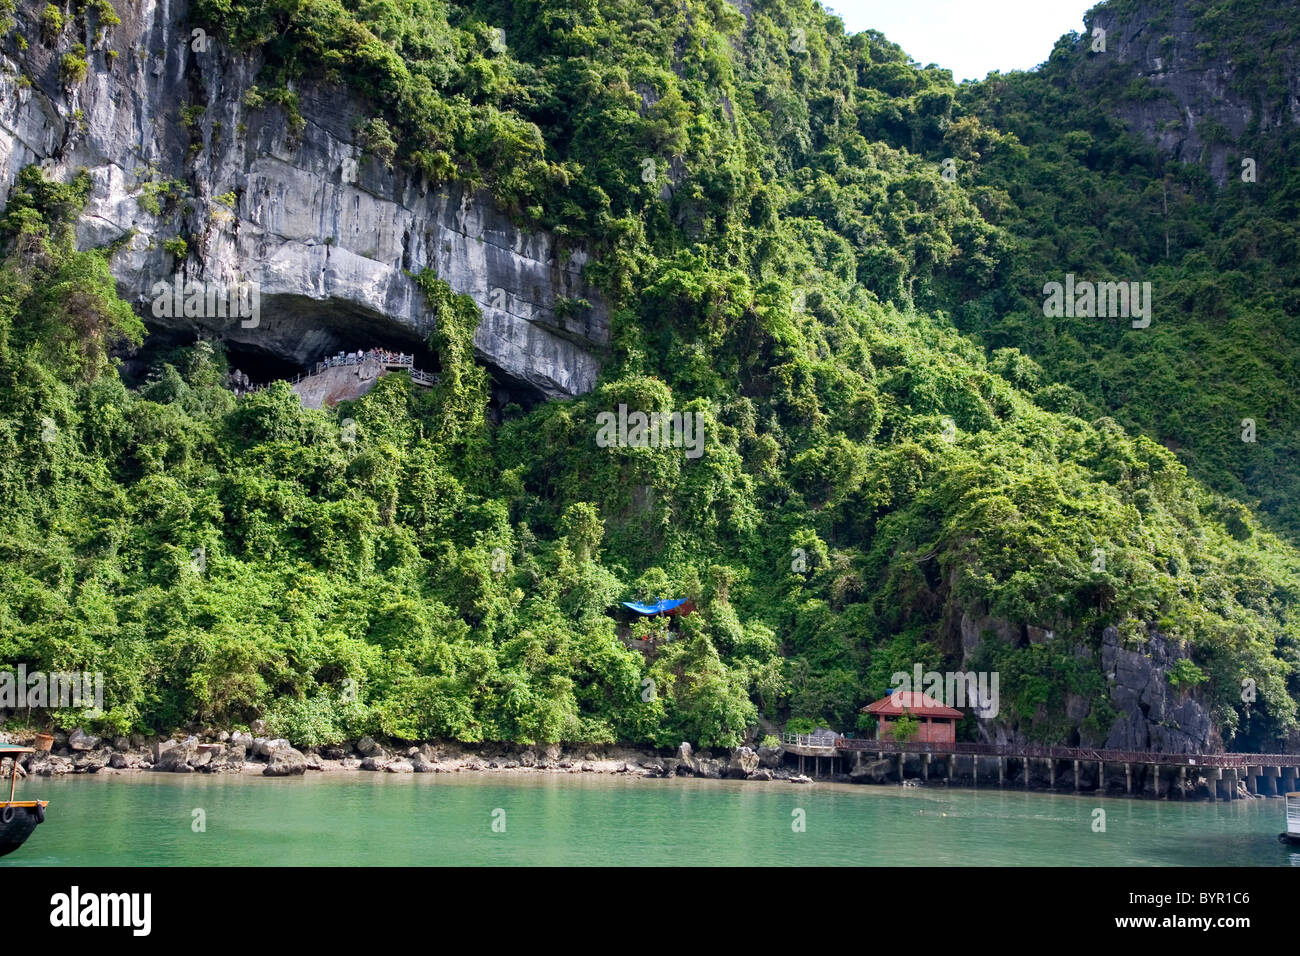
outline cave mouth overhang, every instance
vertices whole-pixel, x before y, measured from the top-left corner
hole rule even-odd
[[[428,335],[435,326],[432,318],[418,326],[395,320],[383,314],[356,304],[336,299],[317,299],[299,295],[278,294],[261,296],[254,308],[230,317],[151,319],[168,327],[185,326],[194,332],[221,339],[236,348],[254,349],[307,369],[326,356],[338,353],[384,348],[413,353],[421,367],[431,371],[437,371],[437,356],[428,344]]]
[[[348,301],[287,294],[263,295],[244,302],[240,309],[233,298],[222,316],[207,315],[158,317],[146,306],[143,319],[150,334],[139,352],[150,352],[151,346],[172,347],[192,343],[199,338],[217,339],[225,343],[232,368],[240,368],[255,381],[306,373],[325,356],[379,348],[413,354],[416,368],[435,373],[441,370],[440,358],[427,342],[436,320],[431,316],[416,326]],[[548,398],[542,389],[484,359],[480,352],[477,358],[489,372],[495,405],[513,401],[528,409]]]

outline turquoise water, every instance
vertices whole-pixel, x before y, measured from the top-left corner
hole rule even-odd
[[[1284,824],[1282,800],[1185,804],[1030,793],[839,785],[636,779],[592,775],[390,774],[320,774],[293,779],[157,774],[28,779],[21,787],[23,797],[51,800],[48,819],[15,854],[0,859],[0,865],[418,865],[427,864],[776,865],[1157,865],[1300,866],[1300,853],[1275,841]],[[1093,832],[1095,807],[1105,810],[1106,832]],[[201,810],[206,832],[194,832],[195,810]],[[805,831],[795,833],[796,811],[802,811]]]

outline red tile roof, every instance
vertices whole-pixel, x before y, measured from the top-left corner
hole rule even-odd
[[[898,691],[863,708],[863,712],[886,716],[900,716],[907,711],[917,716],[949,718],[961,718],[965,715],[959,710],[944,705],[933,698],[915,691]]]

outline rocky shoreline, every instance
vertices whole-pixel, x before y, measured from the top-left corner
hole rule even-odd
[[[453,742],[383,743],[367,735],[354,743],[297,749],[286,739],[237,731],[177,738],[149,738],[139,735],[102,740],[78,729],[69,734],[56,734],[51,751],[38,751],[19,761],[23,773],[37,777],[84,773],[111,774],[150,772],[250,774],[277,777],[319,772],[454,773],[482,771],[619,774],[632,777],[731,779],[812,783],[813,779],[784,767],[784,750],[779,747],[741,747],[725,752],[697,751],[685,742],[670,756],[653,750],[609,745],[577,746],[546,745],[464,744]],[[31,736],[6,734],[7,742],[31,746]]]
[[[298,749],[284,738],[271,737],[257,720],[249,732],[215,732],[181,737],[137,736],[98,739],[78,728],[69,734],[56,733],[51,750],[34,752],[18,761],[23,776],[57,776],[86,773],[111,775],[150,772],[236,774],[287,777],[311,773],[378,772],[399,774],[484,772],[503,773],[594,773],[646,778],[690,777],[719,780],[785,781],[796,785],[818,782],[937,787],[948,785],[943,779],[921,780],[921,767],[909,765],[912,776],[902,773],[896,758],[864,760],[849,773],[832,773],[812,778],[786,764],[787,753],[782,746],[742,746],[728,751],[697,750],[684,741],[674,752],[616,745],[528,745],[434,741],[419,742],[381,741],[367,735],[352,743]],[[1208,780],[1195,776],[1185,783],[1169,779],[1167,796],[1189,801],[1211,799]],[[1090,779],[1082,792],[1126,795],[1122,773],[1119,779]],[[0,733],[0,742],[32,746],[32,733]],[[1031,791],[1054,792],[1048,781],[1036,776]],[[1232,798],[1257,798],[1240,781]],[[969,773],[953,777],[958,786],[974,786]]]

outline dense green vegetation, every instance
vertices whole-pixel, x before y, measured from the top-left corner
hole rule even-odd
[[[989,219],[1017,236],[1017,279],[952,307],[958,327],[980,333],[989,348],[1014,345],[1037,359],[1054,384],[1039,401],[1090,418],[1103,413],[1170,446],[1195,477],[1255,509],[1293,541],[1300,540],[1300,510],[1292,504],[1300,481],[1300,417],[1296,396],[1300,378],[1300,234],[1295,226],[1300,209],[1300,138],[1293,123],[1271,129],[1260,118],[1278,114],[1287,100],[1283,78],[1291,74],[1299,22],[1256,0],[1200,0],[1192,4],[1197,34],[1160,45],[1168,60],[1190,73],[1232,62],[1233,88],[1252,108],[1254,117],[1237,143],[1209,117],[1197,117],[1198,133],[1207,144],[1226,144],[1226,186],[1215,186],[1204,167],[1176,164],[1130,133],[1117,117],[1152,97],[1170,100],[1172,95],[1138,79],[1135,68],[1088,52],[1088,46],[1064,37],[1040,71],[1000,76],[961,89],[958,111],[1008,132],[987,148],[954,149]],[[1137,334],[1118,321],[1078,319],[1044,323],[1040,291],[1043,284],[1070,272],[1095,278],[1152,281],[1157,306],[1151,327]],[[1254,159],[1258,181],[1242,182],[1242,159]],[[1256,441],[1242,441],[1243,418],[1256,422]],[[1167,5],[1127,3],[1119,9],[1168,11]]]
[[[360,401],[328,412],[304,410],[284,384],[238,401],[224,388],[226,361],[218,342],[175,351],[142,389],[128,390],[105,356],[114,340],[139,340],[140,323],[113,294],[104,251],[74,252],[68,227],[89,183],[54,186],[27,169],[0,222],[7,256],[0,276],[0,479],[10,506],[0,520],[0,658],[108,674],[106,730],[245,723],[258,715],[301,744],[369,733],[476,740],[736,743],[757,718],[850,727],[894,671],[958,665],[962,616],[1052,629],[1049,643],[988,641],[969,666],[1000,671],[1003,719],[1034,740],[1101,742],[1113,716],[1094,651],[1107,624],[1138,650],[1155,627],[1193,649],[1175,682],[1204,701],[1234,746],[1272,744],[1296,730],[1300,557],[1241,502],[1250,473],[1225,442],[1189,440],[1208,418],[1146,383],[1183,374],[1180,356],[1197,354],[1215,375],[1242,357],[1227,345],[1212,367],[1190,324],[1159,323],[1142,340],[1098,327],[1045,330],[1036,290],[1065,271],[1146,269],[1197,306],[1214,278],[1251,335],[1283,334],[1278,314],[1249,312],[1295,280],[1270,248],[1257,251],[1269,288],[1243,300],[1213,261],[1164,264],[1140,227],[1129,250],[1107,220],[1077,233],[1069,216],[1106,196],[1134,214],[1165,175],[1188,190],[1173,203],[1187,232],[1225,213],[1241,191],[1215,193],[1190,170],[1169,170],[1109,125],[1092,141],[1039,124],[1058,106],[1074,123],[1079,100],[1056,71],[957,89],[946,71],[919,69],[877,33],[849,36],[810,2],[756,0],[749,22],[723,0],[484,3],[199,0],[196,16],[238,48],[258,44],[266,61],[257,108],[296,111],[290,80],[321,75],[352,84],[374,110],[358,134],[376,161],[491,190],[511,213],[597,251],[595,274],[614,305],[614,348],[595,392],[489,425],[486,374],[472,359],[476,308],[427,272],[418,277],[437,320],[441,383],[429,393],[390,376]],[[618,407],[703,414],[707,448],[698,460],[670,448],[596,448],[596,413]],[[701,606],[651,663],[618,641],[612,610],[620,599],[692,596]],[[1186,416],[1188,464],[1155,440],[1172,414]],[[1093,702],[1081,727],[1064,713],[1068,693]],[[1250,389],[1295,379],[1256,363]],[[1250,709],[1239,700],[1244,677],[1260,688]],[[956,183],[941,174],[947,156],[958,158]]]

